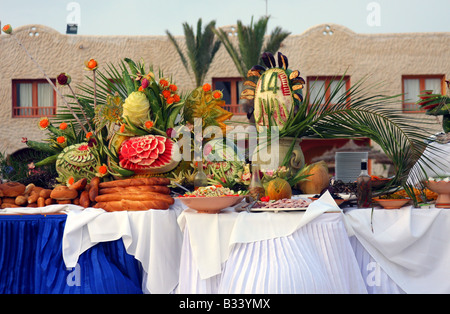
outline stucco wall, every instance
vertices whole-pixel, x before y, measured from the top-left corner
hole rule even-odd
[[[290,68],[300,70],[303,77],[323,75],[341,75],[345,72],[350,76],[352,84],[368,75],[367,84],[385,82],[383,92],[390,95],[402,93],[401,80],[402,75],[417,74],[444,74],[448,78],[450,71],[450,33],[377,34],[373,35],[358,34],[342,26],[330,24],[333,35],[323,35],[326,25],[319,25],[296,35],[290,35],[284,42],[281,50],[289,59]],[[14,30],[15,34],[50,77],[55,78],[61,72],[69,73],[72,77],[73,85],[83,81],[90,73],[84,70],[84,61],[93,57],[100,63],[100,70],[106,63],[116,63],[126,56],[135,60],[143,59],[147,65],[152,64],[156,72],[160,68],[166,76],[172,76],[182,92],[188,92],[195,87],[193,81],[186,72],[174,48],[166,36],[86,36],[61,34],[50,28],[40,25],[27,25]],[[20,142],[22,137],[34,140],[41,140],[44,134],[37,129],[38,118],[12,118],[12,79],[33,79],[44,78],[40,71],[11,36],[3,34],[0,39],[0,152],[11,153],[26,146]],[[221,47],[206,77],[206,82],[211,82],[213,77],[240,77],[224,47]],[[410,114],[412,120],[420,124],[423,114]],[[184,49],[183,37],[176,37]],[[436,123],[436,131],[440,130],[440,126]],[[62,93],[69,93],[62,88]]]

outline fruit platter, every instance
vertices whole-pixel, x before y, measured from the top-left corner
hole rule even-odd
[[[182,202],[185,205],[190,208],[195,210],[200,213],[208,213],[212,214],[221,212],[223,209],[237,205],[246,196],[242,191],[237,192],[219,185],[211,185],[204,187],[200,187],[196,190],[192,192],[187,192],[182,196],[178,197]]]

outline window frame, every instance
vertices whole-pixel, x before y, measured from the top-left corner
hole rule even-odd
[[[328,76],[320,75],[316,76],[312,75],[313,76],[307,76],[307,90],[308,96],[310,92],[310,88],[313,83],[317,81],[325,81],[325,97],[324,99],[325,103],[328,102],[331,96],[331,88],[329,87],[332,81],[338,81],[338,82],[342,79],[342,77],[345,82],[345,87],[347,96],[349,96],[349,92],[351,85],[351,77],[348,75],[342,75]],[[309,99],[309,103],[308,106],[311,106],[311,99]],[[350,100],[351,99],[347,99],[347,103],[349,104]],[[330,103],[331,106],[334,103]]]
[[[46,116],[50,117],[56,115],[57,103],[57,94],[52,86],[53,96],[53,107],[46,107],[38,106],[38,84],[47,83],[49,82],[45,79],[12,79],[12,107],[11,118],[38,118]],[[17,101],[17,88],[18,84],[27,84],[25,83],[32,84],[32,107],[22,107],[18,106]],[[52,113],[51,115],[41,115],[39,111],[44,109],[51,109]],[[33,113],[31,114],[20,114],[22,108],[26,108]],[[56,79],[51,79],[52,83],[56,85]]]
[[[216,83],[219,82],[231,82],[230,86],[231,88],[230,95],[231,93],[231,103],[229,104],[225,104],[224,109],[228,111],[229,111],[235,115],[244,115],[248,114],[244,111],[243,105],[239,103],[238,86],[239,82],[243,82],[244,80],[240,77],[216,77],[212,78],[212,83],[213,89],[217,89],[216,87]]]
[[[415,102],[411,103],[412,102],[406,102],[405,99],[405,83],[404,85],[405,80],[412,79],[418,79],[419,81],[419,92],[420,92],[426,89],[425,86],[425,80],[428,79],[440,79],[441,81],[441,89],[440,93],[445,95],[445,75],[443,74],[422,74],[420,75],[402,75],[402,112],[405,113],[425,113],[426,111],[427,110],[422,110],[417,106],[419,110],[405,110],[406,107],[417,104]]]

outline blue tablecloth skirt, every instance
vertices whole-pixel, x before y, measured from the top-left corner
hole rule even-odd
[[[121,239],[110,242],[100,243],[85,252],[80,256],[77,266],[72,269],[66,269],[62,256],[62,238],[66,219],[66,215],[36,215],[30,216],[24,215],[22,216],[0,216],[0,294],[123,294],[127,293],[136,294],[142,293],[142,278],[140,264],[135,258],[127,253]]]

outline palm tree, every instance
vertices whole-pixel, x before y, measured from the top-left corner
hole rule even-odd
[[[278,51],[284,39],[290,35],[290,32],[284,31],[279,27],[275,28],[268,39],[265,38],[269,17],[265,16],[260,18],[254,25],[253,20],[253,16],[250,25],[244,26],[241,21],[237,21],[238,49],[233,45],[229,39],[227,32],[222,29],[214,29],[213,31],[223,43],[227,51],[235,64],[238,71],[243,78],[247,77],[248,70],[256,64],[261,64],[261,56],[263,52],[269,52],[274,53]]]
[[[175,47],[187,72],[189,73],[193,73],[195,80],[196,87],[203,85],[203,82],[215,55],[220,47],[221,41],[215,40],[215,36],[213,30],[215,27],[215,21],[212,21],[205,26],[204,30],[202,30],[202,19],[200,18],[197,23],[197,33],[195,36],[193,27],[185,23],[183,25],[187,50],[187,56],[184,54],[173,35],[167,30],[166,32],[170,40]]]

